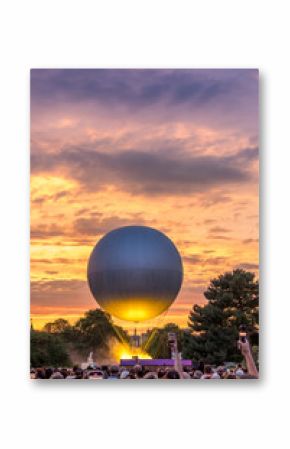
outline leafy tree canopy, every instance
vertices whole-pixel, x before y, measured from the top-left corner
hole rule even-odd
[[[205,306],[194,305],[189,315],[189,327],[192,332],[184,336],[183,356],[198,361],[202,360],[208,363],[219,363],[225,361],[238,361],[242,359],[236,344],[240,325],[245,324],[249,333],[257,336],[258,326],[259,285],[253,273],[241,269],[237,269],[232,272],[227,272],[212,280],[208,288],[204,293],[207,303]]]
[[[43,329],[45,332],[52,333],[63,333],[69,329],[71,328],[71,327],[68,321],[64,319],[60,318],[61,319],[58,319],[53,322],[46,323]]]
[[[168,344],[168,333],[175,333],[177,337],[178,345],[180,348],[182,337],[182,332],[180,328],[176,324],[172,323],[168,323],[162,328],[157,328],[153,329],[151,334],[148,340],[145,345],[145,350],[154,358],[171,358],[171,351]]]
[[[51,366],[55,367],[62,366],[70,366],[71,362],[68,354],[64,344],[61,338],[55,335],[50,334],[46,332],[43,332],[31,330],[31,343],[30,347],[31,355],[31,366],[35,367],[46,366]]]
[[[100,348],[107,350],[109,349],[110,338],[114,338],[120,341],[128,341],[127,333],[120,327],[114,325],[111,316],[107,313],[99,309],[91,310],[86,312],[84,318],[79,319],[73,328],[72,337],[76,347],[80,351],[88,352]]]

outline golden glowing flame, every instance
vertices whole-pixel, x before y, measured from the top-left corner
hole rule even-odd
[[[151,359],[151,356],[140,348],[136,347],[129,347],[131,346],[125,343],[118,343],[120,342],[116,343],[112,349],[113,354],[117,361],[121,360],[122,359],[130,359],[134,357],[138,357],[140,359]]]
[[[100,299],[97,300],[101,307],[109,313],[115,317],[121,320],[135,322],[140,322],[149,320],[154,318],[158,316],[166,310],[170,306],[174,299],[175,298],[170,297],[156,300],[156,298],[150,297],[143,298],[135,297],[133,299],[124,301],[125,300],[111,299],[106,299],[104,302]]]

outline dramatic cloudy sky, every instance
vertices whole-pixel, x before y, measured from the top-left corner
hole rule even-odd
[[[185,272],[184,284],[178,298],[166,314],[145,325],[163,325],[170,320],[186,326],[188,312],[194,303],[203,303],[203,292],[211,278],[225,271],[240,266],[258,273],[258,72],[254,70],[31,70],[31,310],[34,327],[39,328],[46,322],[61,317],[74,321],[88,309],[97,306],[86,285],[86,263],[93,246],[108,231],[127,224],[144,224],[160,229],[172,239],[182,254]]]

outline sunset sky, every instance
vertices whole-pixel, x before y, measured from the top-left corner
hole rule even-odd
[[[211,278],[239,266],[258,274],[258,70],[40,70],[36,69],[31,72],[31,315],[34,328],[41,328],[46,322],[63,317],[74,323],[87,309],[98,307],[88,288],[86,278],[87,261],[93,247],[104,234],[115,228],[126,225],[147,225],[161,230],[171,238],[182,255],[184,267],[184,283],[177,299],[164,315],[139,326],[142,328],[163,325],[170,320],[186,327],[188,312],[194,303],[204,303],[203,293]],[[126,328],[127,323],[114,320]]]

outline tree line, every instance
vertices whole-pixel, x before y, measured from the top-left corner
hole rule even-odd
[[[217,364],[227,361],[236,362],[242,360],[236,344],[240,325],[245,325],[255,349],[258,348],[259,322],[259,282],[255,278],[254,273],[240,269],[236,269],[231,272],[227,272],[212,280],[204,294],[206,302],[204,306],[193,305],[188,317],[188,328],[182,329],[173,323],[166,324],[163,328],[154,328],[143,348],[154,358],[170,358],[170,351],[168,345],[168,332],[176,332],[179,348],[182,353],[182,357],[211,364]],[[129,342],[129,334],[121,327],[115,325],[110,315],[99,309],[86,311],[85,316],[72,325],[67,320],[59,319],[45,325],[42,331],[31,330],[31,366],[71,366],[69,352],[73,349],[86,358],[89,352],[109,351],[112,338],[122,342]]]

